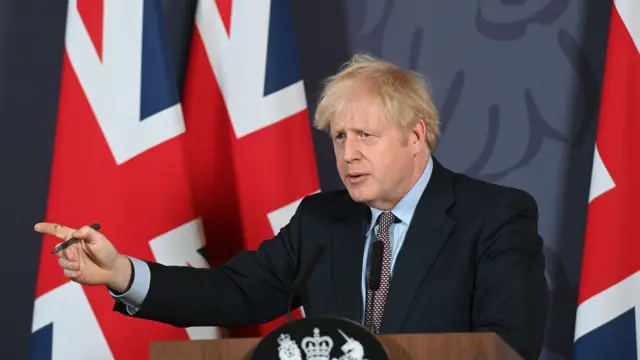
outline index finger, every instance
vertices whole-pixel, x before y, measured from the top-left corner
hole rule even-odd
[[[35,231],[44,234],[52,235],[64,240],[70,239],[72,233],[76,230],[73,229],[60,224],[43,222],[41,223],[37,223],[34,227]]]

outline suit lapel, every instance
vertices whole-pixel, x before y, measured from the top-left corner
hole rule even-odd
[[[352,202],[352,206],[344,208],[344,217],[333,226],[331,246],[332,250],[333,271],[332,278],[336,288],[338,305],[337,310],[339,316],[361,323],[362,305],[361,283],[363,254],[365,242],[366,228],[369,221],[370,211],[366,206]]]
[[[380,331],[382,333],[396,333],[400,332],[416,290],[430,269],[454,226],[455,222],[446,212],[454,202],[454,197],[452,189],[452,173],[440,165],[432,158],[434,162],[433,174],[416,208],[403,245],[395,264]]]

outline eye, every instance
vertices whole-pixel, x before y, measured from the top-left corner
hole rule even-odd
[[[366,138],[372,136],[371,134],[363,131],[361,131],[358,133],[360,137]]]
[[[339,133],[335,135],[335,140],[338,141],[342,141],[346,135],[342,132]]]

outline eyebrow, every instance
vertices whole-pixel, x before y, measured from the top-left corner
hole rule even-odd
[[[364,128],[358,127],[351,127],[349,128],[342,127],[338,128],[335,128],[331,131],[337,133],[350,131],[355,132],[370,132],[373,130],[365,130]]]

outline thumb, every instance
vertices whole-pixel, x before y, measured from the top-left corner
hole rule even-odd
[[[89,244],[94,244],[98,242],[102,238],[101,234],[97,230],[101,227],[97,223],[90,226],[84,226],[77,230],[72,233],[72,237],[83,240]]]

